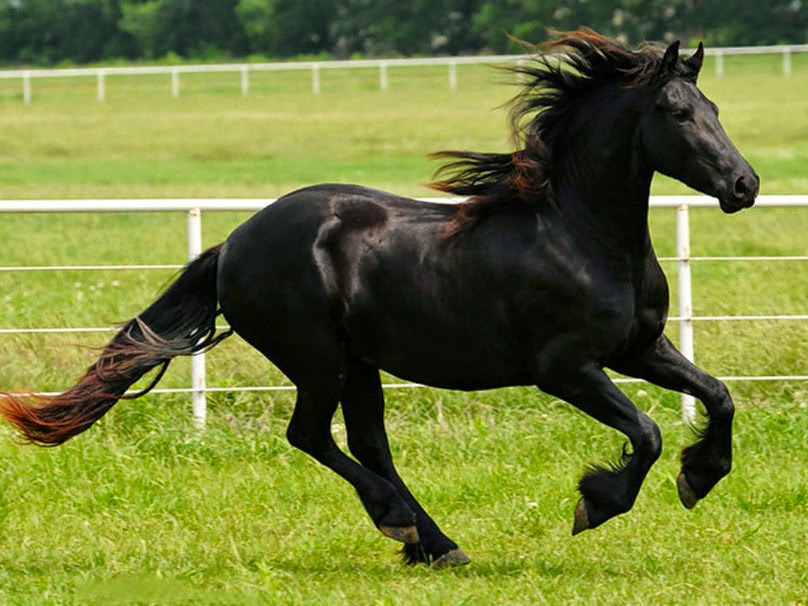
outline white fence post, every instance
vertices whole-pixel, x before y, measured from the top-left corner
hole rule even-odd
[[[715,72],[716,76],[724,76],[724,54],[721,49],[717,49],[715,53]]]
[[[23,80],[23,98],[25,105],[30,104],[31,100],[31,76],[30,71],[24,71],[22,76]]]
[[[249,69],[248,65],[243,65],[241,68],[241,92],[242,96],[248,96],[249,92]]]
[[[319,95],[321,90],[320,81],[320,68],[319,64],[312,64],[312,91],[314,95]]]
[[[792,72],[791,50],[790,47],[783,47],[782,67],[784,76],[790,76]]]
[[[380,90],[384,91],[388,90],[388,67],[387,62],[381,61],[379,65]]]
[[[448,63],[448,79],[449,89],[453,91],[457,89],[457,61],[454,59],[450,59]]]
[[[97,75],[97,99],[100,103],[105,101],[105,73],[103,69],[99,69]]]
[[[180,92],[179,71],[175,68],[171,70],[171,78],[172,98],[179,98]]]
[[[206,421],[206,373],[205,354],[202,352],[191,356],[192,409],[194,425],[199,429],[204,428]],[[192,208],[188,210],[187,221],[188,257],[190,261],[196,258],[202,251],[201,212],[199,208]]]
[[[687,204],[679,204],[676,209],[676,246],[678,285],[678,301],[680,321],[680,337],[679,350],[690,362],[694,361],[693,306],[692,308],[692,287],[690,257],[689,214]],[[690,424],[695,420],[695,398],[689,394],[682,394],[682,417],[683,421]]]

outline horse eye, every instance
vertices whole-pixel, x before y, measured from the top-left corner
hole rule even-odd
[[[672,117],[678,121],[685,121],[689,119],[691,114],[689,110],[685,109],[678,109],[671,112]]]

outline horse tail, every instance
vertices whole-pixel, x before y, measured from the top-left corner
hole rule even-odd
[[[206,251],[186,266],[179,276],[154,303],[139,315],[127,322],[102,351],[101,355],[72,388],[56,396],[0,394],[0,415],[17,428],[27,441],[44,446],[55,446],[86,430],[99,419],[119,400],[139,397],[153,389],[175,356],[191,355],[211,348],[233,332],[216,333],[215,319],[219,315],[216,283],[217,265],[221,244]],[[135,394],[126,394],[128,388],[156,366],[161,369],[148,386]]]

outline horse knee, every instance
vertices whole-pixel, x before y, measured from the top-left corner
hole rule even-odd
[[[649,462],[649,466],[653,464],[661,455],[662,447],[662,437],[661,432],[657,424],[648,416],[642,415],[640,423],[641,430],[635,448],[638,452],[641,451]]]
[[[725,384],[716,379],[710,388],[707,396],[703,401],[711,420],[726,423],[731,422],[734,416],[735,407],[728,389]]]

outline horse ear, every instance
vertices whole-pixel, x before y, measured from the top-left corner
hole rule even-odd
[[[705,53],[704,52],[704,46],[702,42],[699,42],[698,48],[692,56],[685,60],[686,63],[693,73],[695,77],[698,75],[702,67]]]
[[[668,47],[664,54],[660,68],[660,73],[672,73],[679,58],[680,41],[678,39]]]

